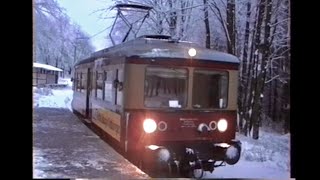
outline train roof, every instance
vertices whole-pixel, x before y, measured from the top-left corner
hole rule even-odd
[[[239,59],[235,56],[227,53],[221,52],[215,50],[204,48],[194,43],[185,41],[181,41],[173,40],[170,36],[162,35],[149,35],[147,36],[142,36],[138,38],[125,42],[121,44],[98,51],[92,54],[91,57],[77,63],[77,64],[81,64],[91,62],[98,58],[108,57],[123,56],[127,57],[148,58],[159,58],[163,59],[166,58],[189,59],[191,58],[188,53],[188,49],[192,48],[196,49],[197,53],[192,59],[199,60],[214,61],[239,64]]]

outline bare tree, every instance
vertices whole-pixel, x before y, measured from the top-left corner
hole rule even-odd
[[[204,19],[206,34],[205,34],[206,36],[205,47],[210,49],[211,48],[211,44],[210,40],[211,40],[210,28],[208,12],[208,4],[207,0],[203,0],[204,8]]]
[[[240,58],[240,76],[238,104],[239,118],[238,128],[241,133],[252,136],[255,140],[259,138],[259,127],[270,119],[284,123],[283,127],[288,131],[289,118],[288,109],[290,110],[290,96],[289,98],[290,83],[290,0],[284,0],[205,0],[201,1],[185,0],[170,1],[158,0],[136,0],[134,1],[152,6],[153,10],[147,23],[147,26],[143,28],[142,33],[164,34],[171,35],[175,38],[197,42],[204,47],[227,52],[235,55]]]
[[[226,32],[228,39],[228,43],[227,45],[228,49],[228,53],[233,54],[235,55],[236,49],[236,44],[235,40],[236,40],[235,34],[236,36],[235,19],[235,0],[227,0],[227,19],[227,34]]]
[[[235,18],[235,1],[233,0],[227,0],[227,4],[226,5],[224,1],[219,1],[211,0],[210,3],[210,7],[212,11],[223,28],[225,37],[226,37],[227,47],[227,52],[235,55],[235,43],[236,37]]]
[[[74,58],[73,54],[74,50],[74,42],[79,33],[84,37],[89,37],[84,33],[83,33],[78,25],[71,24],[68,16],[64,13],[64,9],[60,7],[56,1],[52,0],[36,0],[33,5],[35,25],[34,26],[34,32],[35,36],[34,43],[34,61],[40,62],[52,65],[63,69],[68,70],[73,67],[74,63]],[[78,56],[80,57],[89,56],[94,49],[88,40],[80,46],[78,46]]]
[[[239,92],[238,99],[239,127],[239,131],[244,133],[244,127],[243,127],[246,110],[245,105],[246,107],[246,102],[248,82],[248,77],[249,79],[248,72],[248,58],[249,41],[250,29],[249,31],[250,24],[251,8],[251,4],[250,0],[248,0],[247,3],[247,9],[245,27],[244,43],[243,48],[243,53],[241,59],[242,59],[241,64],[240,75]]]

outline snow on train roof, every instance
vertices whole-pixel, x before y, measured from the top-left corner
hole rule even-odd
[[[239,64],[239,60],[236,56],[226,53],[204,48],[194,43],[183,41],[176,41],[169,39],[158,39],[143,37],[141,37],[136,39],[125,42],[119,45],[104,49],[93,53],[91,57],[81,62],[82,63],[92,61],[96,58],[94,57],[115,56],[138,57],[143,58],[176,58],[189,59],[191,58],[188,53],[189,48],[195,48],[197,52],[195,56],[191,59],[200,60],[217,61],[222,62],[235,63]]]
[[[63,70],[50,65],[43,64],[39,63],[33,63],[33,67],[47,69],[47,70],[58,71],[63,71]]]
[[[141,57],[155,58],[159,57],[178,58],[184,58],[189,59],[191,58],[189,54],[188,53],[189,49],[192,48],[196,49],[196,54],[192,59],[206,60],[226,62],[235,63],[239,63],[239,61],[237,57],[227,53],[216,51],[211,49],[207,49],[202,47],[197,44],[191,42],[183,41],[178,42],[174,42],[166,41],[168,42],[153,40],[155,39],[146,39],[147,41],[151,41],[150,44],[149,49],[143,50],[139,50],[140,45],[139,47],[138,41],[134,46],[138,48],[136,48],[128,51],[127,53],[136,53]],[[136,52],[133,51],[137,51],[141,53],[140,54]],[[140,41],[140,43],[144,43],[142,42]]]

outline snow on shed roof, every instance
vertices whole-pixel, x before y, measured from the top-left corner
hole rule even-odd
[[[47,69],[47,70],[58,71],[63,71],[63,70],[50,65],[43,64],[39,63],[33,63],[33,67]]]

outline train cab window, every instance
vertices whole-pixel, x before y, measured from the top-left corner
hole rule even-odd
[[[102,72],[97,72],[96,81],[96,96],[97,98],[102,100],[103,98],[104,100],[104,94],[103,90],[104,84],[104,73]]]
[[[144,91],[144,103],[146,107],[159,108],[181,108],[186,106],[187,98],[187,89],[188,73],[187,69],[179,68],[174,68],[152,67],[147,67],[146,69]]]
[[[196,69],[194,70],[193,79],[193,85],[192,102],[193,108],[226,108],[227,106],[228,88],[228,72],[226,71],[222,71],[204,70]]]

